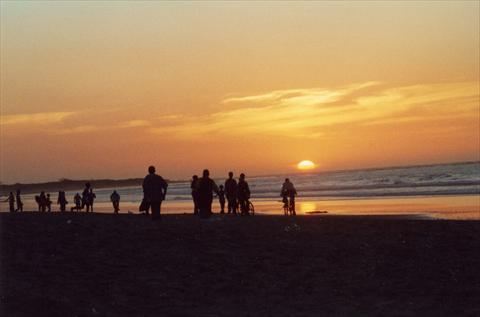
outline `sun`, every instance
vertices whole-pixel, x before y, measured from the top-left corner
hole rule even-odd
[[[315,168],[315,163],[309,160],[303,160],[297,164],[297,168],[300,170],[310,170]]]

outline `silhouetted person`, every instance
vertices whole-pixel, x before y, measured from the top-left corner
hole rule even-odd
[[[233,172],[229,172],[229,177],[225,182],[225,191],[226,197],[228,201],[228,213],[233,213],[235,214],[237,210],[237,183],[235,179],[233,179]]]
[[[219,187],[218,195],[220,206],[220,214],[224,214],[225,202],[225,194],[224,187],[225,186],[221,185]]]
[[[288,209],[291,215],[296,215],[295,206],[295,197],[297,194],[297,192],[294,186],[287,177],[284,183],[283,183],[281,191],[281,195],[284,196],[288,197],[289,200],[288,205]]]
[[[208,218],[212,213],[211,209],[212,211],[213,192],[218,193],[218,188],[214,181],[209,177],[209,172],[207,168],[203,172],[203,176],[199,179],[197,188],[199,197],[199,212],[201,218]]]
[[[50,194],[47,194],[46,197],[46,205],[48,212],[51,212],[51,207],[52,201],[50,199]]]
[[[42,211],[41,210],[40,195],[35,195],[35,202],[37,203],[38,207],[38,212]]]
[[[240,207],[241,213],[243,215],[248,215],[249,208],[250,190],[248,184],[245,180],[245,175],[242,173],[240,176],[238,184],[238,191],[237,196]]]
[[[155,173],[155,167],[151,165],[148,169],[149,174],[145,177],[142,184],[144,195],[144,200],[148,203],[151,208],[152,212],[152,220],[159,220],[160,216],[161,202],[165,199],[168,185],[166,181],[160,176]]]
[[[95,193],[93,193],[93,189],[90,187],[87,194],[86,199],[86,212],[93,212],[93,207],[94,201],[96,197]]]
[[[23,212],[23,203],[21,199],[20,193],[21,193],[19,188],[16,192],[16,199],[17,207],[16,211]]]
[[[61,212],[65,212],[66,210],[66,206],[68,203],[66,199],[66,195],[64,191],[59,191],[57,200],[57,204],[61,205],[60,206],[60,210]]]
[[[47,203],[47,198],[44,191],[41,191],[40,195],[38,197],[39,211],[44,212],[46,211]]]
[[[120,199],[120,195],[114,190],[110,197],[110,199],[112,203],[115,215],[116,214],[118,214],[119,208]]]
[[[13,213],[14,211],[15,213],[15,197],[13,193],[14,192],[10,192],[8,198],[3,201],[4,202],[8,202],[9,204],[9,211]]]
[[[74,199],[75,207],[73,207],[71,208],[71,212],[75,210],[78,212],[82,207],[82,198],[79,193],[76,193],[75,197],[74,195]]]
[[[289,210],[288,196],[287,193],[284,191],[282,191],[281,193],[283,205],[284,214],[288,216]]]
[[[88,181],[85,185],[85,187],[82,193],[82,204],[81,209],[82,209],[87,205],[90,189],[91,185]],[[88,209],[85,211],[88,212]]]
[[[197,190],[198,184],[198,177],[197,175],[193,175],[192,177],[191,186],[191,193],[194,205],[194,215],[198,215],[199,211],[198,198],[198,188]]]

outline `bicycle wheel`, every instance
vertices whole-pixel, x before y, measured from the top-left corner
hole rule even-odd
[[[255,211],[254,206],[250,201],[249,204],[249,212],[252,216],[255,215]]]

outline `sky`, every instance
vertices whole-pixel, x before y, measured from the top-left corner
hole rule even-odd
[[[78,1],[2,1],[0,9],[0,177],[2,183],[51,181],[61,178],[79,179],[144,177],[148,165],[155,165],[159,174],[170,179],[186,179],[208,167],[213,177],[223,177],[229,170],[254,175],[294,173],[296,162],[312,159],[319,171],[480,160],[480,5],[478,1],[372,2],[228,2]]]

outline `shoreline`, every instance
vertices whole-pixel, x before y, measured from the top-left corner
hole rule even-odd
[[[309,215],[313,212],[325,212],[329,215],[420,215],[433,218],[448,219],[480,220],[480,195],[449,195],[444,196],[400,197],[390,197],[359,199],[308,200],[301,197],[296,201],[297,215]],[[283,215],[282,204],[279,200],[263,199],[252,199],[256,214]],[[162,205],[162,214],[192,214],[193,205],[190,200],[167,200]],[[138,209],[139,202],[120,201],[120,214],[139,214]],[[96,202],[93,209],[100,213],[113,213],[111,202]],[[25,194],[24,209],[35,211],[36,207],[29,197]],[[215,214],[219,214],[219,207],[218,200],[214,199],[212,207]],[[0,206],[0,213],[8,213],[8,204],[3,202]],[[58,213],[58,205],[52,204],[52,212]],[[72,206],[68,204],[67,211]]]

